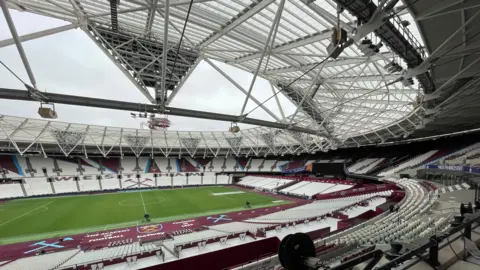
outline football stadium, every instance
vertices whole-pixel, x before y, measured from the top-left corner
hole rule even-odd
[[[408,269],[465,270],[480,268],[480,2],[471,0],[0,0],[0,162],[0,270],[127,269],[373,270]]]

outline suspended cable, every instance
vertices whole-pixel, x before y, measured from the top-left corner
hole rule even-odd
[[[7,66],[4,62],[0,60],[0,63],[13,75],[19,80],[22,84],[27,85],[20,77]]]
[[[191,0],[189,4],[189,5],[185,21],[183,28],[178,46],[176,52],[172,69],[170,73],[169,80],[170,81],[172,80],[172,76],[173,76],[177,60],[179,52],[184,36],[187,25],[189,18],[190,13],[193,2],[193,0]],[[164,98],[165,102],[167,99],[167,89],[165,89]],[[164,52],[162,53],[166,53],[168,52]]]

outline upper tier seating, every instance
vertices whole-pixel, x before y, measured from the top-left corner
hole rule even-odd
[[[263,167],[260,171],[272,171],[272,167],[276,162],[276,160],[264,160]]]
[[[374,161],[360,169],[355,172],[358,174],[367,174],[369,172],[379,164],[385,160],[385,158],[377,158],[379,159],[375,159],[375,161]]]
[[[377,160],[376,158],[367,158],[358,161],[354,164],[348,168],[348,171],[352,173],[357,173],[357,171],[366,166],[367,166]]]
[[[218,172],[225,170],[221,167],[223,167],[225,162],[225,158],[221,157],[216,157],[218,158],[214,158],[212,162],[210,163],[212,168],[211,171]],[[207,169],[210,170],[210,167]]]
[[[167,170],[168,164],[168,159],[164,157],[155,157],[155,162],[162,173],[163,172],[168,172],[168,168]]]
[[[137,167],[136,158],[134,157],[124,157],[121,161],[121,165],[123,169],[122,174],[129,174],[136,173],[138,172],[134,169]]]
[[[46,158],[38,156],[33,156],[35,157],[29,157],[30,163],[32,167],[32,169],[36,171],[33,175],[39,177],[45,176],[45,174],[42,169],[46,169],[46,171],[47,175],[52,176],[58,175],[56,174],[58,173],[54,172],[55,165],[54,167],[54,162],[52,158]]]
[[[231,157],[227,157],[225,161],[225,171],[228,172],[234,171],[236,166],[237,166],[237,162],[234,157],[229,156]]]
[[[419,165],[426,160],[436,153],[439,150],[432,150],[425,153],[400,164],[383,172],[378,175],[381,176],[389,176],[399,172],[402,170],[409,168],[412,168]]]
[[[81,174],[79,172],[78,160],[74,158],[66,159],[55,158],[59,169],[61,170],[60,175],[77,175]]]
[[[249,167],[248,171],[259,171],[259,169],[260,165],[264,162],[263,161],[262,159],[252,159],[250,163],[250,169]]]
[[[25,172],[26,164],[25,159],[24,157],[20,157],[7,155],[0,155],[0,178],[3,173],[5,174],[7,178],[17,178],[25,176]],[[24,167],[22,167],[22,164],[25,164]]]

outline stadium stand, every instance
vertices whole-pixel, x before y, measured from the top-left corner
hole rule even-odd
[[[217,175],[217,180],[216,184],[229,184],[230,180],[229,181],[229,176],[227,175]]]
[[[259,167],[262,165],[263,161],[262,159],[254,159],[252,158],[250,162],[250,164],[248,170],[249,171],[259,171]]]
[[[166,172],[168,171],[167,166],[168,168],[168,159],[164,157],[155,157],[155,162],[157,165],[161,173],[162,172]]]
[[[203,176],[203,184],[215,184],[215,173],[207,172],[205,172]]]
[[[38,177],[47,176],[45,175],[51,176],[58,175],[54,171],[55,165],[54,167],[54,162],[52,158],[47,158],[36,156],[31,156],[33,157],[29,157],[29,159],[32,169],[34,176]]]
[[[237,162],[235,158],[230,156],[225,159],[225,167],[224,171],[231,172],[235,171],[237,168]],[[216,168],[215,171],[217,171]]]
[[[179,168],[181,172],[197,172],[198,170],[195,165],[191,163],[188,159],[184,158],[180,158],[182,159],[177,159],[177,161],[175,161],[179,164]]]
[[[96,164],[97,162],[97,164],[101,162],[102,166],[102,169],[104,169],[103,174],[118,174],[121,166],[120,163],[120,159],[117,157],[110,157],[112,158],[107,158],[97,159]]]
[[[159,176],[157,176],[157,186],[159,187],[163,187],[172,186],[172,177],[163,175]]]
[[[5,265],[1,266],[1,270],[7,270],[30,269],[40,269],[39,266],[41,266],[41,269],[56,269],[66,261],[78,254],[81,250],[76,249],[70,250],[41,255],[35,256],[13,261]]]
[[[0,198],[11,198],[24,197],[24,194],[22,190],[21,184],[15,183],[6,183],[4,184],[0,184]]]
[[[109,174],[111,175],[103,175],[102,178],[101,183],[103,191],[104,190],[109,190],[120,189],[119,179],[118,179],[117,175],[113,174]]]
[[[94,177],[93,179],[89,180],[82,180],[78,181],[80,191],[97,191],[101,190],[99,182],[99,180]]]
[[[84,158],[79,158],[81,169],[81,174],[84,175],[97,175],[101,173],[103,171],[104,174],[113,173],[117,173],[118,171],[118,165],[114,167],[114,170],[107,167],[104,165],[102,166],[100,165],[104,163],[109,164],[108,160],[112,160],[110,159],[97,159],[95,160],[86,158],[82,157]],[[102,168],[102,170],[99,169]]]
[[[27,167],[22,167],[21,163],[22,164],[26,164],[25,159],[26,158],[21,157],[6,155],[1,155],[0,158],[0,175],[4,175],[9,178],[13,178],[26,176],[25,175],[25,169],[23,169]]]
[[[55,158],[55,160],[58,166],[60,176],[61,175],[80,175],[79,170],[78,159],[74,158]]]
[[[221,157],[216,157],[218,158],[214,158],[210,164],[211,164],[210,171],[212,171],[219,172],[224,170],[224,164],[226,160],[225,158]]]
[[[149,157],[138,157],[137,160],[138,161],[139,173],[148,173],[150,168],[151,160]]]
[[[175,175],[177,176],[173,177],[173,185],[176,186],[182,186],[187,185],[187,176],[185,175]]]
[[[388,169],[380,173],[379,172],[379,176],[389,176],[401,171],[402,170],[415,167],[423,163],[424,162],[438,151],[439,150],[432,150],[425,153],[415,157],[409,160],[398,165]]]
[[[188,184],[191,185],[201,185],[202,183],[202,177],[200,176],[193,175],[189,175],[188,178]]]
[[[28,196],[43,195],[53,194],[52,189],[50,183],[48,183],[46,178],[39,177],[37,178],[25,178],[25,189],[27,193]]]
[[[272,171],[273,168],[271,168],[275,165],[276,161],[277,160],[266,160],[268,159],[264,160],[263,164],[262,165],[263,167],[259,170],[262,171],[267,172]]]
[[[122,173],[123,174],[130,174],[138,172],[136,170],[137,166],[136,159],[135,157],[123,157],[123,159],[121,159],[121,167],[123,168]]]
[[[59,180],[54,180],[53,184],[54,188],[56,194],[65,193],[77,192],[79,191],[77,187],[76,183],[77,182],[72,179],[68,179],[70,180],[63,180],[57,181]]]
[[[236,159],[238,167],[238,171],[247,171],[247,168],[246,168],[249,163],[251,159],[250,158],[246,158],[240,157]]]

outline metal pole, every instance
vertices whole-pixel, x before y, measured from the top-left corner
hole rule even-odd
[[[12,37],[15,42],[16,46],[26,70],[31,83],[36,89],[36,81],[25,53],[14,24],[6,4],[6,0],[0,0],[0,5],[4,14],[6,22],[7,22],[9,28],[12,35]]]
[[[169,16],[169,12],[170,0],[166,0],[165,3],[165,7],[164,26],[164,30],[163,51],[163,55],[162,76],[162,82],[160,94],[160,97],[158,96],[158,90],[157,88],[156,100],[158,104],[159,98],[160,98],[162,106],[165,104],[164,97],[167,91],[166,86],[166,71],[167,67],[168,45],[168,32]]]

